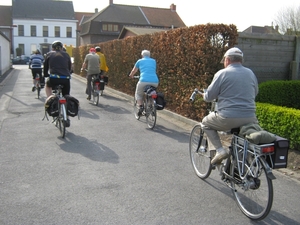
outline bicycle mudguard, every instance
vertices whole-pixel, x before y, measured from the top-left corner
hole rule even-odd
[[[268,178],[270,178],[272,180],[276,179],[276,178],[273,173],[271,168],[268,163],[267,163],[265,158],[261,157],[260,156],[261,161],[264,165],[266,169],[266,171]]]

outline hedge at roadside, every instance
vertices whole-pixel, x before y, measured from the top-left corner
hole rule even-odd
[[[275,81],[270,81],[264,82],[259,84],[259,93],[256,98],[256,102],[268,103],[279,106],[283,106],[291,108],[300,109],[299,92],[300,94],[300,81],[298,80],[285,81],[279,80],[273,80]]]
[[[256,102],[256,111],[257,117],[259,121],[260,126],[264,129],[279,136],[289,139],[290,143],[290,148],[295,149],[299,149],[300,145],[300,111],[296,109],[278,106],[266,103],[262,103]]]
[[[238,36],[237,30],[235,25],[214,24],[206,24],[176,29],[121,39],[90,45],[81,46],[73,51],[74,61],[74,73],[80,74],[80,69],[85,56],[89,52],[89,48],[99,45],[106,57],[107,63],[109,70],[107,74],[109,78],[109,87],[133,96],[137,80],[128,79],[128,75],[137,60],[141,58],[141,51],[147,49],[151,51],[151,57],[155,58],[157,62],[157,71],[160,81],[158,91],[163,92],[167,103],[167,109],[186,117],[196,120],[201,120],[206,112],[201,105],[194,104],[190,104],[189,98],[194,88],[207,88],[213,77],[216,72],[224,66],[219,63],[227,49],[236,45]]]

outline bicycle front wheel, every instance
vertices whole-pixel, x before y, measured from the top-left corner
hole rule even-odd
[[[150,129],[153,129],[155,127],[156,123],[157,114],[153,99],[148,99],[145,105],[146,105],[146,110],[145,108],[146,114],[146,118],[147,124]]]
[[[235,159],[231,164],[230,171],[230,175],[236,179],[231,181],[232,189],[234,197],[239,207],[244,214],[249,218],[253,220],[260,220],[265,218],[269,213],[271,209],[273,201],[273,189],[272,180],[267,176],[266,167],[265,168],[266,163],[263,158],[259,158],[257,162],[251,162],[247,161],[249,168],[244,179],[240,179],[238,172],[237,163]]]
[[[200,124],[196,124],[198,125],[195,125],[191,132],[190,136],[189,145],[189,149],[191,161],[192,164],[195,172],[198,177],[202,179],[206,179],[210,174],[212,169],[210,151],[207,150],[207,142],[205,139],[205,146],[201,146],[202,141],[203,143],[204,133]]]

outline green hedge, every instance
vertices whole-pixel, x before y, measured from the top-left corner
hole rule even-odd
[[[279,136],[286,138],[290,140],[290,147],[294,149],[299,149],[300,145],[300,111],[296,109],[284,107],[277,106],[270,104],[266,103],[262,103],[256,102],[257,109],[256,110],[257,117],[259,121],[260,126],[264,129]]]
[[[268,103],[279,106],[284,106],[286,107],[300,109],[299,92],[300,94],[300,82],[299,80],[287,81],[280,81],[276,80],[278,81],[270,81],[264,82],[259,84],[259,93],[256,98],[256,102]]]

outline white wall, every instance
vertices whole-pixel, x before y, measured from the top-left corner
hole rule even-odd
[[[76,20],[33,20],[17,19],[13,19],[13,25],[24,25],[24,36],[18,36],[18,27],[14,27],[13,31],[14,43],[14,54],[17,55],[15,50],[20,44],[24,44],[25,48],[25,55],[30,56],[32,52],[32,47],[30,46],[35,46],[40,49],[40,44],[48,43],[49,44],[57,40],[61,41],[64,44],[68,45],[76,46]],[[32,38],[31,33],[31,26],[35,24],[37,31],[37,36]],[[54,37],[54,27],[59,25],[60,29],[60,37]],[[72,27],[72,37],[67,39],[66,35],[66,27]],[[48,26],[48,37],[43,37],[43,26]]]
[[[6,38],[0,33],[0,75],[2,75],[11,68],[10,50],[10,43],[8,39]]]

